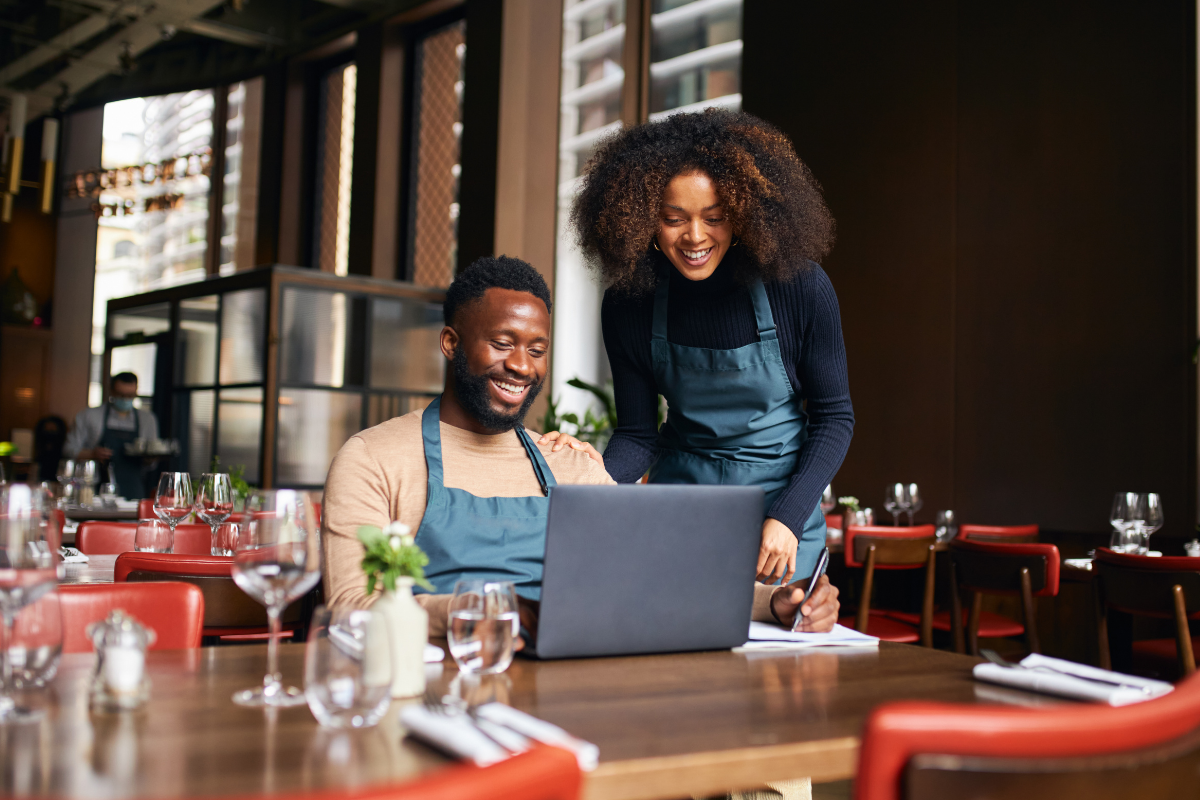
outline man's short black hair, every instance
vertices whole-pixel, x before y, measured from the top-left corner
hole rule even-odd
[[[488,288],[497,288],[530,293],[544,302],[548,312],[553,311],[550,291],[544,279],[529,263],[517,258],[502,255],[480,257],[458,274],[448,289],[444,306],[444,318],[446,326],[453,326],[456,315],[459,309],[483,297]]]
[[[110,388],[119,382],[122,383],[138,383],[138,377],[134,373],[126,371],[113,375],[110,381]]]

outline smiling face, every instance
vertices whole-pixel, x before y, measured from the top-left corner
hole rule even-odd
[[[441,349],[453,368],[447,378],[447,393],[455,403],[443,402],[443,420],[475,432],[498,433],[509,430],[520,424],[541,388],[547,372],[550,328],[550,316],[544,302],[531,293],[490,287],[480,299],[470,302],[457,312],[453,327],[442,328]],[[456,416],[459,409],[466,415],[461,420]],[[444,414],[451,405],[449,418]]]
[[[694,171],[677,174],[668,184],[663,194],[657,243],[661,251],[683,276],[694,281],[703,280],[711,276],[727,252],[733,240],[733,229],[723,209],[714,183],[706,173]]]

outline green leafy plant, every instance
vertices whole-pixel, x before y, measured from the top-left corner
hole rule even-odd
[[[862,511],[858,498],[853,496],[838,497],[838,503],[851,511],[856,513]]]
[[[360,526],[357,531],[357,537],[364,546],[365,552],[361,565],[367,576],[367,594],[372,595],[378,582],[382,582],[383,589],[395,592],[397,578],[407,577],[423,588],[433,592],[434,587],[426,580],[423,569],[429,562],[428,556],[415,543],[408,526],[398,522],[393,522],[381,530],[378,526]]]
[[[543,432],[558,430],[574,436],[578,439],[591,444],[602,452],[617,425],[617,416],[614,395],[611,380],[600,387],[576,377],[567,382],[568,385],[588,392],[596,397],[601,407],[598,413],[591,408],[585,410],[582,421],[577,414],[571,412],[559,414],[557,402],[552,398],[548,405],[548,410],[541,422]],[[666,402],[660,395],[659,399],[658,424],[660,427],[666,416]]]
[[[235,465],[227,469],[230,479],[231,489],[234,495],[235,508],[242,509],[251,491],[251,485],[244,479],[245,465]],[[219,456],[214,455],[210,467],[210,472],[216,473],[221,471]]]

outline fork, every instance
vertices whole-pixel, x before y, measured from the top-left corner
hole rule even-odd
[[[466,717],[472,726],[484,736],[507,752],[512,753],[519,752],[495,736],[486,729],[472,709],[468,708],[464,710],[446,702],[443,698],[435,693],[431,688],[427,687],[422,696],[422,702],[426,709],[437,715],[447,717]]]

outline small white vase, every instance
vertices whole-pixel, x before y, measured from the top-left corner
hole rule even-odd
[[[391,646],[392,662],[392,677],[391,694],[393,698],[420,696],[425,689],[424,651],[428,638],[428,613],[414,598],[412,593],[413,579],[397,578],[395,592],[384,590],[372,608],[387,619]]]

